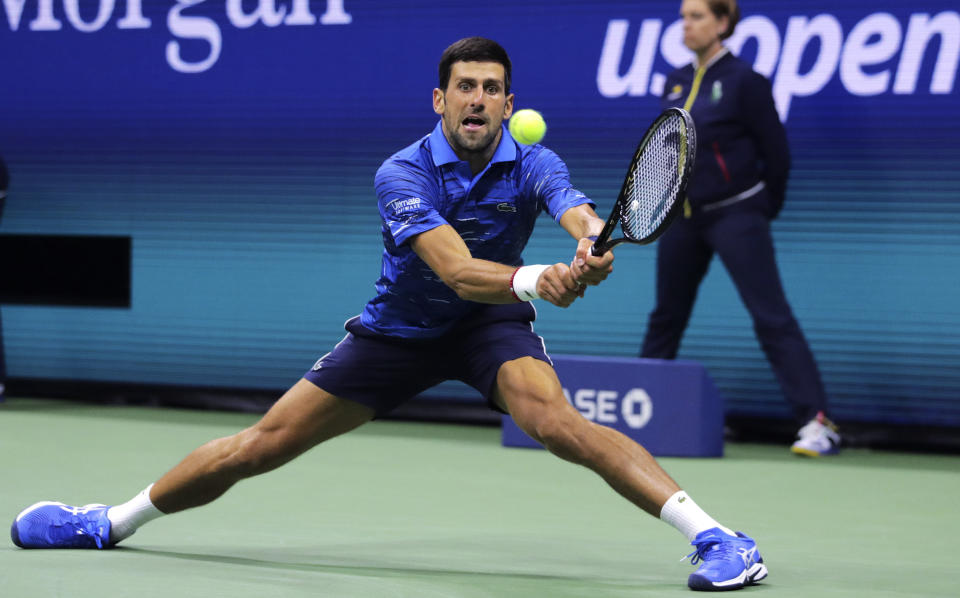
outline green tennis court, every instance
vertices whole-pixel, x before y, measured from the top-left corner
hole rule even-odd
[[[212,505],[151,522],[117,549],[106,551],[19,550],[7,540],[0,552],[0,594],[12,597],[269,597],[273,596],[390,597],[627,597],[689,594],[685,581],[693,567],[679,559],[690,550],[678,532],[631,507],[591,473],[536,450],[501,448],[496,428],[378,421],[319,447],[275,472],[242,483]],[[755,537],[771,573],[765,582],[738,595],[787,596],[956,596],[955,565],[960,457],[848,450],[841,457],[817,462],[797,459],[780,446],[728,444],[724,459],[661,459],[667,470],[718,520]],[[41,499],[77,504],[126,501],[201,443],[255,422],[256,415],[137,407],[113,407],[49,400],[11,399],[0,407],[1,513],[10,522],[21,508]]]

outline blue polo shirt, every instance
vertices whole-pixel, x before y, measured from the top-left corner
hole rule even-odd
[[[490,162],[482,172],[474,176],[468,163],[459,159],[446,139],[439,122],[433,132],[387,159],[376,172],[375,185],[382,222],[383,251],[381,275],[376,284],[377,294],[365,307],[361,315],[361,324],[376,333],[405,338],[435,338],[441,336],[458,321],[479,308],[480,304],[459,298],[410,247],[409,240],[416,235],[445,224],[452,226],[462,237],[473,257],[509,265],[523,265],[521,254],[528,241],[540,212],[545,209],[557,222],[568,208],[583,204],[594,205],[586,196],[572,187],[566,165],[555,153],[540,145],[527,146],[517,143],[503,125],[501,140]]]

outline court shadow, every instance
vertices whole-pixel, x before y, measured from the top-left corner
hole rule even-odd
[[[342,575],[373,578],[424,579],[483,587],[494,581],[498,584],[520,583],[564,588],[564,594],[582,587],[584,596],[597,595],[596,590],[601,587],[611,591],[659,595],[679,590],[686,591],[685,586],[679,587],[675,580],[632,578],[613,578],[607,575],[557,574],[513,571],[491,567],[487,570],[469,568],[420,566],[409,563],[400,564],[363,559],[310,555],[310,551],[290,548],[257,551],[257,556],[232,555],[181,551],[125,546],[113,548],[124,553],[179,560],[195,563],[206,563],[305,573]],[[305,556],[311,562],[304,562]],[[596,568],[602,571],[603,565]]]

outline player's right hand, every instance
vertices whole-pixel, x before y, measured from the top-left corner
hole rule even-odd
[[[558,263],[553,265],[542,273],[537,282],[537,292],[541,298],[559,307],[565,308],[570,306],[577,298],[583,296],[585,287],[577,283],[569,266],[565,264]]]
[[[570,267],[575,280],[585,285],[598,285],[612,273],[614,256],[612,251],[608,251],[601,256],[594,256],[591,251],[593,243],[590,239],[584,238],[579,241],[575,256]]]

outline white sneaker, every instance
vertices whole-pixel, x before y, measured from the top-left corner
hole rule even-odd
[[[838,430],[835,424],[825,417],[824,412],[819,412],[816,417],[803,426],[797,433],[797,439],[790,448],[792,452],[799,455],[814,457],[837,454],[840,448],[841,438]]]

